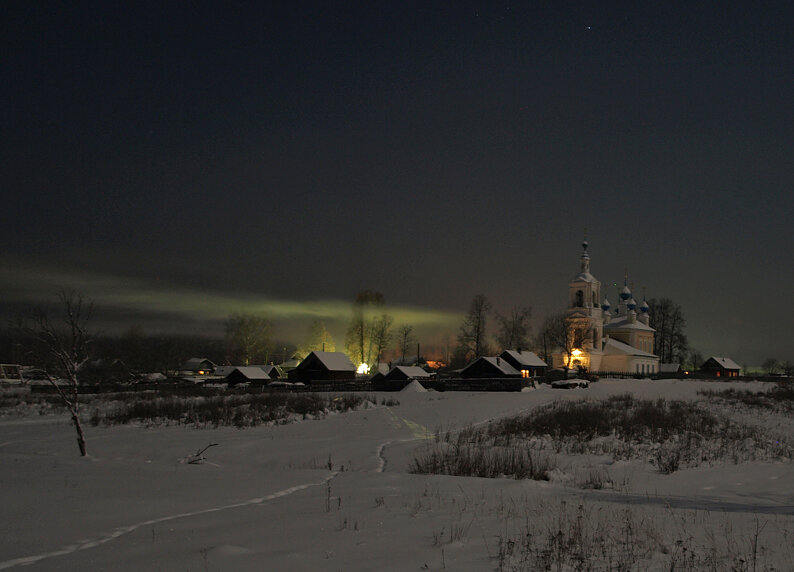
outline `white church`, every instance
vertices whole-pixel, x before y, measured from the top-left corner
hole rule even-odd
[[[552,355],[554,367],[583,367],[594,373],[603,372],[633,374],[651,374],[659,371],[659,357],[653,354],[655,330],[649,326],[649,307],[646,300],[638,307],[629,287],[625,284],[619,295],[620,300],[616,311],[613,311],[605,295],[602,299],[601,284],[590,272],[590,259],[587,239],[582,243],[583,249],[580,261],[580,271],[569,283],[569,301],[566,313],[566,324],[569,330],[579,328],[587,332],[579,347],[571,348],[570,355],[566,352]]]

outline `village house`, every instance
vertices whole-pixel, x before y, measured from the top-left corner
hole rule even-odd
[[[534,353],[529,351],[513,350],[505,350],[500,354],[500,358],[505,361],[521,373],[521,377],[526,378],[541,376],[545,375],[547,367],[547,363]]]
[[[492,357],[482,356],[473,361],[460,371],[461,378],[518,378],[522,377],[522,373],[505,360],[498,356]]]
[[[294,368],[288,372],[289,381],[298,381],[302,382],[317,381],[346,380],[356,379],[356,369],[348,356],[341,352],[329,352],[313,351]]]
[[[712,356],[705,361],[700,368],[700,372],[717,377],[736,377],[740,375],[741,367],[728,357],[722,357]]]

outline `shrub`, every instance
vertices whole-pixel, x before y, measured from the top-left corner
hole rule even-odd
[[[149,424],[189,424],[199,426],[233,426],[241,428],[273,423],[283,423],[295,418],[322,417],[330,411],[343,412],[358,408],[364,402],[364,398],[356,395],[332,396],[322,396],[312,393],[292,394],[281,392],[269,392],[258,394],[215,395],[207,397],[181,397],[175,396],[161,397],[148,395],[136,397],[135,401],[122,403],[104,413],[99,409],[94,409],[90,421],[95,426],[100,424],[111,425],[138,422]]]

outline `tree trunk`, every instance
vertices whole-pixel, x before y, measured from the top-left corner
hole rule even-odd
[[[81,456],[87,456],[86,445],[86,441],[84,435],[82,426],[78,414],[73,412],[72,414],[72,418],[77,434],[77,441]]]

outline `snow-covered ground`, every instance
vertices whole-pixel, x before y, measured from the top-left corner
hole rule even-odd
[[[245,429],[145,428],[134,426],[86,428],[89,458],[79,458],[72,428],[66,415],[6,418],[0,422],[0,570],[326,570],[535,570],[540,562],[576,552],[580,561],[605,562],[614,569],[747,570],[794,570],[794,464],[779,461],[697,467],[663,475],[641,461],[614,462],[604,457],[571,459],[560,456],[552,481],[524,481],[409,474],[406,467],[438,431],[454,430],[563,399],[601,398],[629,392],[643,398],[698,399],[697,389],[722,389],[732,384],[687,381],[603,380],[586,389],[554,390],[546,387],[522,393],[404,392],[376,396],[397,398],[399,406],[377,407],[286,425]],[[575,486],[583,471],[608,476],[620,485],[603,490],[586,490]],[[790,439],[791,422],[768,414],[757,420]],[[187,464],[185,459],[212,442],[203,464]]]

